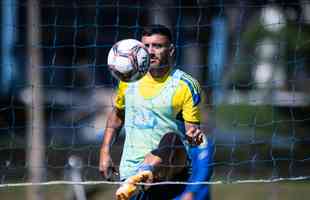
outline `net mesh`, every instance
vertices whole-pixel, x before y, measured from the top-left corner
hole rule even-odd
[[[0,118],[0,168],[1,186],[27,184],[29,176],[28,171],[29,163],[26,158],[26,150],[32,146],[26,143],[27,131],[28,126],[37,127],[27,119],[27,111],[32,93],[29,87],[39,87],[43,94],[43,107],[45,127],[44,135],[45,139],[44,175],[42,184],[51,183],[66,183],[74,170],[78,170],[80,178],[75,180],[81,184],[114,183],[104,181],[98,170],[98,156],[107,114],[113,104],[113,97],[117,81],[112,78],[106,66],[107,53],[114,43],[124,38],[139,38],[139,31],[145,24],[156,23],[166,24],[172,29],[177,51],[176,60],[177,66],[198,79],[206,96],[202,106],[204,120],[202,126],[210,132],[210,137],[215,143],[212,184],[227,182],[257,182],[308,179],[310,174],[309,97],[309,68],[310,4],[306,1],[276,3],[244,1],[229,3],[222,1],[197,1],[190,3],[186,1],[74,1],[40,1],[37,6],[41,14],[40,24],[33,27],[41,34],[41,39],[31,45],[42,52],[42,63],[36,67],[42,76],[42,85],[30,86],[27,77],[27,65],[31,58],[27,56],[26,40],[29,27],[26,18],[27,2],[21,0],[14,3],[1,3],[1,9],[10,8],[13,13],[11,18],[2,15],[2,48],[1,81],[2,79]],[[114,144],[112,156],[117,164],[119,162],[122,146],[122,138]],[[6,43],[8,39],[5,33],[13,34],[12,43]]]

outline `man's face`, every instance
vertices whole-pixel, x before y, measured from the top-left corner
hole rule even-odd
[[[165,66],[169,64],[169,60],[172,55],[174,50],[168,38],[168,37],[158,34],[154,34],[150,36],[143,36],[142,38],[142,42],[146,47],[147,48],[150,55],[150,67],[155,68],[157,68],[161,66]]]

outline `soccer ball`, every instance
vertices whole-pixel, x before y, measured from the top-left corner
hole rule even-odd
[[[133,82],[138,80],[144,76],[147,72],[149,68],[150,62],[150,57],[148,52],[144,44],[137,40],[133,39],[126,39],[120,41],[113,45],[109,52],[108,57],[108,62],[107,62],[109,69],[114,77],[119,80],[126,82]]]

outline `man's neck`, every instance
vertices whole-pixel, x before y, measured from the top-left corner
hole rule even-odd
[[[150,68],[149,73],[154,79],[162,78],[170,71],[171,67],[167,66],[166,67],[154,68]]]

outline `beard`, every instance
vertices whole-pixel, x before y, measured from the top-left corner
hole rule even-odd
[[[167,67],[168,65],[169,67],[169,60],[166,58],[162,58],[161,60],[155,57],[151,58],[150,67],[151,68],[155,69],[158,68],[158,69]],[[152,60],[153,59],[154,59],[153,63]]]

